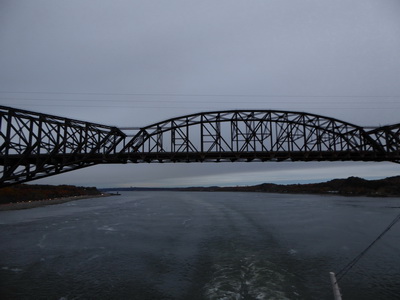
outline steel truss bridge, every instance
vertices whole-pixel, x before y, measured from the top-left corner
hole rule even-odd
[[[264,110],[245,110],[219,111],[193,114],[170,119],[141,128],[120,128],[70,119],[8,107],[0,106],[0,166],[1,174],[0,187],[34,180],[98,164],[170,162],[232,162],[271,161],[388,161],[400,163],[400,124],[373,128],[365,128],[329,117],[299,112]]]

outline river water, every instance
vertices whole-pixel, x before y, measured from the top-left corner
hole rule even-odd
[[[0,212],[0,299],[257,299],[334,299],[328,275],[330,271],[338,272],[342,268],[380,234],[400,211],[400,198],[378,198],[256,193],[198,192],[125,192],[120,196],[82,200],[25,210]],[[339,282],[344,299],[400,299],[400,224],[396,224]]]

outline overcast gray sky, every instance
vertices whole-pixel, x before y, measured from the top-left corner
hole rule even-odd
[[[227,0],[213,1],[170,0],[166,1],[80,0],[59,1],[51,0],[0,0],[0,103],[4,105],[114,126],[143,126],[176,116],[203,111],[233,109],[273,109],[301,111],[320,114],[364,126],[376,126],[400,122],[400,0]],[[40,183],[109,186],[131,186],[228,185],[279,182],[319,181],[336,177],[361,176],[367,178],[378,178],[400,174],[399,165],[387,163],[237,163],[233,164],[153,164],[98,166],[48,178],[35,182]]]

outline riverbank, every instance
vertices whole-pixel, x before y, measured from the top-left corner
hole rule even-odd
[[[101,193],[103,194],[95,195],[85,195],[77,196],[65,197],[50,199],[39,200],[24,202],[10,203],[4,204],[0,204],[0,211],[14,210],[29,209],[43,206],[61,204],[67,202],[86,199],[104,197],[112,196],[112,194],[106,193]]]

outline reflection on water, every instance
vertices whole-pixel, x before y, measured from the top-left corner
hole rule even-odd
[[[347,198],[336,196],[292,195],[249,193],[126,192],[122,196],[83,200],[27,210],[0,212],[0,293],[3,299],[253,299],[331,299],[332,295],[328,272],[338,271],[365,248],[391,221],[399,213],[400,199],[378,198]],[[339,282],[345,299],[400,299],[400,226],[398,224]]]

